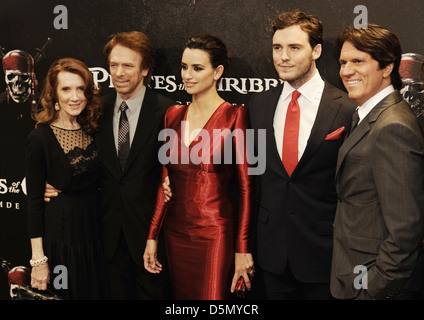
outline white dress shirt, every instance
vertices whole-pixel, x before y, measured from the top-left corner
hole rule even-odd
[[[298,160],[302,157],[308,141],[313,125],[315,121],[321,99],[325,84],[318,71],[318,69],[314,76],[306,83],[297,89],[301,94],[298,99],[300,111],[299,137],[298,146]],[[288,82],[285,82],[275,111],[273,124],[276,143],[280,157],[282,160],[283,139],[286,115],[289,103],[290,103],[294,89]]]
[[[389,86],[382,90],[372,97],[366,101],[363,105],[358,107],[358,113],[359,119],[358,124],[362,121],[375,106],[387,96],[395,90],[393,86],[394,85],[389,85]]]
[[[132,97],[125,101],[128,107],[126,114],[128,119],[129,125],[130,148],[135,134],[140,113],[146,90],[146,88],[143,84],[143,87],[135,94]],[[118,94],[115,102],[113,118],[113,128],[116,150],[118,153],[118,141],[119,123],[121,112],[119,108],[123,100],[119,94]]]

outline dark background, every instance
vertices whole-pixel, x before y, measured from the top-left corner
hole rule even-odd
[[[322,76],[335,85],[342,88],[338,75],[338,64],[333,52],[334,39],[342,28],[353,23],[356,16],[353,9],[359,4],[368,8],[368,22],[380,24],[392,30],[400,38],[404,52],[424,54],[423,28],[424,0],[401,1],[391,0],[314,0],[242,0],[95,0],[91,1],[75,0],[70,1],[34,0],[2,0],[0,11],[0,45],[7,52],[17,48],[34,55],[50,36],[54,40],[46,52],[46,58],[36,66],[36,74],[40,88],[49,66],[57,59],[68,56],[83,60],[90,67],[100,67],[107,70],[107,64],[101,50],[111,34],[138,29],[148,35],[154,48],[156,64],[154,76],[164,77],[173,76],[177,84],[181,83],[179,72],[180,59],[183,46],[188,39],[196,34],[206,32],[217,36],[225,42],[233,57],[233,63],[224,77],[239,79],[277,79],[272,62],[271,39],[269,31],[271,21],[281,12],[298,8],[316,15],[324,22],[324,49],[318,67]],[[31,254],[26,232],[26,200],[20,184],[16,193],[8,192],[13,183],[22,182],[24,178],[23,164],[26,137],[34,125],[29,116],[29,105],[8,104],[5,100],[0,107],[0,255],[13,265],[27,265]],[[57,15],[52,12],[57,5],[65,5],[68,11],[68,29],[55,30],[53,23]],[[223,98],[233,103],[246,104],[253,92],[242,94],[234,90],[220,92]],[[189,100],[184,91],[178,90],[170,92],[160,88],[161,93],[183,103]],[[0,270],[0,299],[9,299],[6,274]],[[101,84],[103,95],[111,90],[107,80]],[[0,91],[5,89],[4,75],[1,70]],[[152,87],[160,86],[157,81],[153,81]],[[23,118],[17,119],[17,113],[23,113]]]

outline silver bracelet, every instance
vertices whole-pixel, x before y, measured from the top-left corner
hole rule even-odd
[[[44,257],[36,260],[32,260],[31,258],[30,262],[29,260],[31,267],[35,267],[45,263],[49,260],[48,259],[45,255]]]

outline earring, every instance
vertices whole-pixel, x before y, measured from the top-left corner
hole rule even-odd
[[[54,108],[57,112],[58,111],[60,110],[60,106],[58,102],[56,102]]]

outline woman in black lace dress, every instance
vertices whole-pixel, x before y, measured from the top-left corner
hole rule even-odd
[[[32,256],[30,263],[32,267],[31,282],[32,287],[42,290],[49,288],[64,299],[100,299],[104,297],[103,260],[100,233],[99,189],[100,179],[100,167],[93,135],[97,128],[97,123],[101,110],[100,99],[94,88],[92,74],[84,63],[72,58],[65,58],[57,61],[49,68],[41,98],[42,109],[33,116],[37,122],[36,128],[29,135],[26,152],[26,176],[27,180],[29,236],[31,240]],[[43,201],[46,182],[63,191],[58,196],[53,198],[48,202]]]

